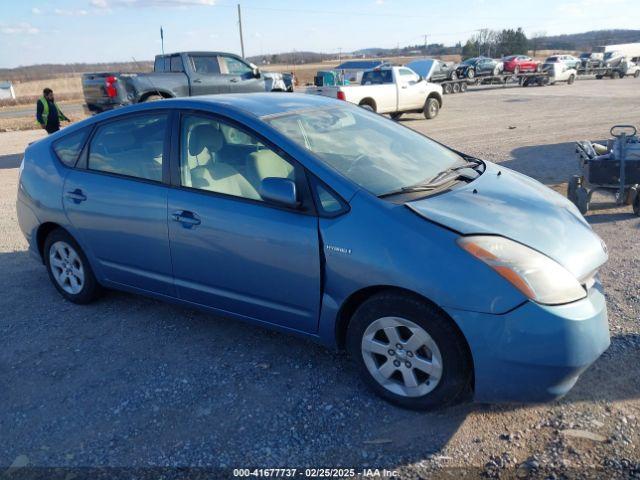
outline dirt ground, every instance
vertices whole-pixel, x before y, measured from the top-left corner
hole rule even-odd
[[[43,135],[40,131],[0,133],[0,234],[0,392],[0,466],[130,467],[189,466],[224,468],[256,466],[385,468],[395,470],[401,478],[587,478],[631,478],[640,476],[640,276],[639,219],[627,208],[611,207],[604,196],[586,218],[609,247],[610,260],[600,271],[607,295],[612,343],[608,351],[581,377],[574,389],[561,401],[542,405],[489,405],[467,404],[425,414],[398,409],[370,394],[346,356],[298,339],[140,297],[111,291],[95,305],[77,306],[63,301],[49,282],[44,268],[26,255],[26,244],[16,224],[15,199],[20,154],[28,143]],[[581,80],[572,85],[526,88],[489,88],[447,97],[439,117],[428,122],[418,115],[407,116],[402,123],[456,148],[530,175],[559,190],[577,167],[571,143],[578,139],[608,139],[610,126],[619,122],[640,125],[640,80]]]

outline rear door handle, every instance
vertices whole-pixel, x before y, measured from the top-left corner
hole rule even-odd
[[[233,78],[229,80],[231,81],[229,82],[233,83],[237,83],[238,81],[238,79]]]
[[[194,213],[189,211],[181,210],[177,210],[172,215],[172,219],[177,222],[181,223],[183,227],[189,229],[193,227],[201,224],[201,219]]]
[[[86,196],[81,189],[76,189],[72,191],[68,191],[65,195],[67,199],[71,200],[76,203],[79,203],[87,200]]]

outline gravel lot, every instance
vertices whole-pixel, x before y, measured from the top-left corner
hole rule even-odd
[[[15,204],[18,160],[27,143],[43,135],[40,131],[0,133],[0,233],[0,414],[0,478],[5,467],[35,466],[94,467],[204,466],[208,467],[287,466],[385,467],[397,470],[403,478],[426,478],[435,472],[461,477],[465,466],[471,476],[573,476],[640,477],[640,246],[640,221],[630,210],[602,205],[587,218],[609,246],[610,260],[601,273],[607,292],[612,339],[611,347],[561,402],[537,406],[493,406],[468,404],[430,413],[410,412],[393,407],[369,393],[346,356],[299,339],[136,296],[112,292],[91,306],[76,306],[62,300],[50,284],[44,268],[28,257],[24,240],[16,223]],[[448,97],[438,119],[429,122],[416,115],[407,116],[402,123],[466,152],[506,165],[559,189],[576,167],[572,142],[579,139],[607,139],[609,127],[616,123],[640,124],[640,84],[639,80],[583,80],[575,84],[532,88],[488,88]]]

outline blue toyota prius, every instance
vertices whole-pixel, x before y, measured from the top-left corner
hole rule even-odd
[[[317,96],[260,93],[167,100],[123,108],[82,121],[27,147],[21,169],[17,204],[18,220],[34,256],[44,263],[54,286],[66,300],[80,304],[92,301],[104,287],[143,294],[312,338],[326,345],[347,348],[372,390],[391,401],[408,408],[430,408],[472,396],[479,401],[539,402],[563,396],[609,345],[607,310],[597,270],[607,261],[606,247],[571,202],[536,181],[508,169],[450,149],[388,119],[350,104]]]

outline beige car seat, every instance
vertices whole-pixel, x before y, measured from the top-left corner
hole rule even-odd
[[[258,192],[236,169],[229,165],[218,161],[217,155],[224,144],[224,139],[221,132],[211,124],[203,124],[195,127],[190,131],[188,149],[189,157],[187,162],[188,172],[183,172],[183,182],[185,186],[253,199],[260,199]],[[200,163],[198,159],[202,157],[206,150],[209,156]],[[191,162],[191,158],[196,158],[195,162]]]
[[[294,169],[292,165],[281,157],[269,149],[264,149],[253,152],[248,156],[247,169],[247,178],[256,190],[259,191],[262,180],[269,177],[284,178],[288,178],[294,180]]]

